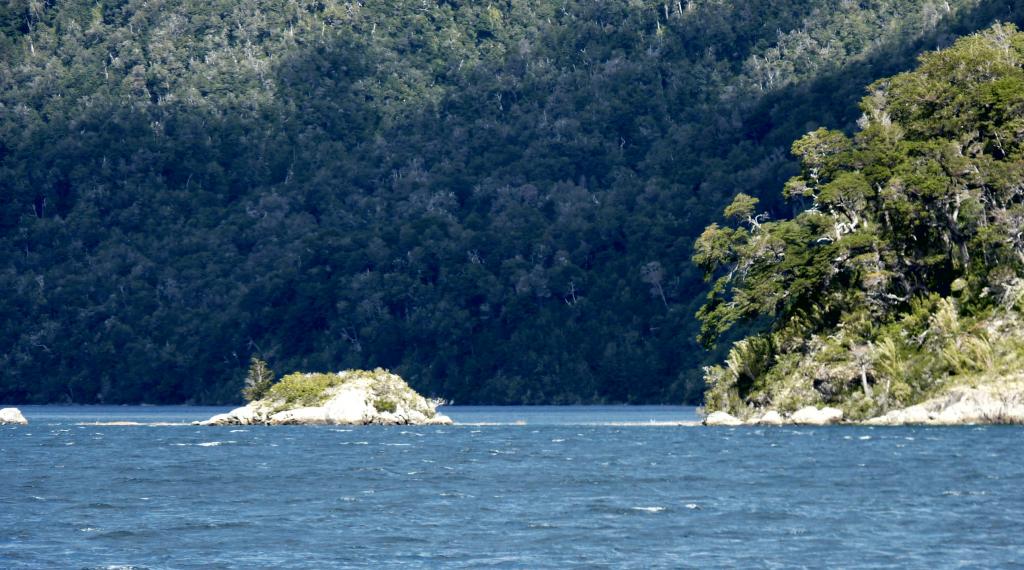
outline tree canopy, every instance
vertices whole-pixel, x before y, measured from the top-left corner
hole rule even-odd
[[[871,397],[871,384],[887,375],[879,355],[900,345],[915,355],[929,350],[935,337],[948,333],[957,353],[964,351],[959,341],[969,332],[938,321],[990,315],[999,307],[1015,313],[1024,285],[1024,36],[1013,25],[999,25],[958,41],[949,49],[923,54],[917,69],[874,82],[860,105],[863,114],[855,137],[824,129],[814,130],[793,144],[792,151],[801,160],[801,173],[785,184],[784,194],[799,213],[789,219],[769,220],[758,217],[756,200],[740,193],[724,211],[731,224],[709,226],[696,242],[694,260],[714,283],[700,314],[703,341],[710,343],[739,322],[761,321],[763,333],[742,342],[730,357],[735,363],[752,360],[759,364],[732,366],[745,372],[711,369],[712,385],[737,388],[737,398],[771,398],[770,382],[784,382],[798,368],[793,357],[806,360],[833,348],[851,350],[846,357],[829,356],[832,363],[851,358],[862,374],[847,374],[848,381]],[[924,386],[960,370],[947,362],[919,378]],[[987,333],[975,331],[990,348],[993,340]],[[727,406],[720,391],[714,405]],[[815,337],[829,339],[816,346]]]
[[[522,2],[278,0],[14,0],[0,5],[0,385],[0,400],[36,402],[226,402],[238,400],[251,356],[258,355],[277,371],[391,368],[418,391],[462,403],[695,402],[703,392],[695,313],[704,296],[702,273],[690,260],[700,231],[739,193],[732,224],[702,242],[710,263],[728,263],[734,237],[771,252],[780,244],[759,244],[751,229],[785,219],[799,201],[821,201],[820,223],[859,205],[847,189],[862,188],[870,204],[887,155],[930,133],[909,133],[856,177],[839,179],[849,152],[828,147],[829,134],[807,144],[824,177],[788,204],[775,192],[799,167],[785,152],[792,139],[820,126],[852,132],[863,85],[911,66],[916,55],[997,20],[1018,21],[1024,8],[988,0],[769,1],[527,0]],[[776,310],[811,302],[817,291],[779,289],[788,280],[809,286],[821,278],[797,273],[827,268],[793,259],[782,282],[763,281],[740,313],[708,309],[712,332],[753,314],[755,299],[773,300]],[[930,257],[904,275],[888,264],[870,296],[885,305],[961,270]],[[979,136],[1012,152],[1014,142],[988,125],[1010,124],[982,100],[1012,96],[1012,85],[995,85],[979,98]],[[916,249],[946,239],[970,245],[991,230],[961,236],[960,224],[981,215],[964,205],[946,233],[929,228]],[[943,105],[939,98],[920,108],[878,103],[901,121]],[[907,184],[945,163],[901,163]],[[866,251],[846,233],[830,247],[850,249],[851,262]],[[771,231],[815,232],[802,220]],[[960,117],[949,115],[928,128],[954,129]],[[908,211],[898,222],[931,228]],[[947,151],[921,147],[921,160]],[[802,255],[824,255],[824,248],[808,245]]]

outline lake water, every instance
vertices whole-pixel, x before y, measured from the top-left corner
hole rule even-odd
[[[1024,564],[1024,427],[900,428],[728,428],[666,427],[656,422],[695,420],[693,407],[448,408],[444,411],[462,425],[442,427],[125,427],[78,425],[98,421],[181,422],[207,418],[221,408],[73,407],[21,407],[32,425],[0,427],[0,568],[391,568],[550,568],[813,567],[1008,568]]]

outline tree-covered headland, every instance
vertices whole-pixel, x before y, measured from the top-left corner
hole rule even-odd
[[[865,417],[912,404],[957,385],[1014,382],[1024,379],[1024,62],[1024,34],[1011,25],[999,25],[956,42],[951,48],[923,55],[917,69],[872,83],[860,105],[864,115],[854,136],[819,128],[792,144],[802,170],[785,185],[783,193],[797,214],[781,220],[763,214],[756,198],[740,193],[725,210],[726,223],[709,225],[696,243],[694,260],[715,281],[700,315],[703,341],[710,342],[740,322],[753,322],[755,333],[733,344],[724,365],[707,368],[707,408],[743,415],[767,406],[788,412],[806,405],[839,404],[849,417]]]
[[[462,403],[697,402],[703,395],[702,364],[726,355],[700,349],[696,314],[708,289],[692,260],[694,239],[740,193],[762,200],[750,213],[760,225],[791,217],[842,184],[862,189],[869,203],[900,145],[932,136],[910,130],[868,168],[828,151],[818,174],[783,200],[776,192],[800,167],[788,151],[792,141],[821,126],[852,134],[864,85],[912,67],[915,56],[998,21],[1020,22],[1024,6],[995,0],[748,0],[597,0],[472,2],[453,0],[10,0],[0,7],[0,402],[236,402],[251,358],[258,355],[276,370],[392,369],[420,392]],[[1005,252],[993,245],[975,249],[989,225],[968,236],[958,224],[994,216],[967,201],[946,233],[927,233],[895,254],[879,245],[880,278],[865,296],[891,316],[929,292],[950,297],[939,282],[955,274],[967,283],[959,308],[1003,294],[973,267]],[[988,127],[979,126],[983,148],[965,147],[963,159],[984,169],[1013,162],[990,149]],[[947,238],[972,255],[918,266],[918,254]],[[883,228],[873,217],[829,246],[850,249],[851,263],[866,253],[847,243]],[[822,133],[801,143],[811,161],[824,144],[865,145]],[[896,122],[918,125],[916,115],[879,99]],[[757,319],[729,332],[720,349],[762,323]],[[932,228],[902,208],[892,222]],[[711,326],[722,330],[732,317],[718,311]],[[836,308],[820,317],[822,332],[835,320]],[[880,375],[871,368],[867,381],[878,395]],[[969,118],[984,126],[1004,119],[987,115]],[[1016,142],[996,140],[1010,154]]]

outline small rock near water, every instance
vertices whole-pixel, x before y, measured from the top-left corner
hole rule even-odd
[[[735,426],[739,426],[743,424],[743,422],[734,416],[725,412],[717,411],[708,415],[704,420],[704,425],[709,426],[724,426],[728,427]]]
[[[782,426],[785,422],[784,418],[776,410],[770,410],[761,415],[753,418],[748,423],[752,425],[771,426]]]
[[[19,425],[27,425],[28,422],[18,408],[5,408],[0,410],[0,425],[8,424]]]
[[[843,411],[836,408],[826,407],[819,409],[812,406],[808,406],[796,411],[790,418],[790,422],[799,425],[812,425],[819,426],[828,425],[840,422],[843,418]]]

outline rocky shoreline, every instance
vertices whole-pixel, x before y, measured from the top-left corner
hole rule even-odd
[[[863,422],[866,425],[886,426],[897,425],[962,425],[985,424],[1024,424],[1024,386],[1016,386],[967,387],[955,388],[938,397],[930,399],[920,404],[891,412]]]
[[[821,426],[843,423],[843,411],[836,408],[827,407],[819,408],[809,406],[800,409],[791,414],[784,415],[775,410],[769,410],[757,413],[745,419],[741,419],[725,412],[717,411],[710,414],[704,418],[703,425],[731,427],[740,426],[768,426],[801,425]]]
[[[946,426],[992,424],[1024,424],[1024,385],[1013,384],[990,386],[953,388],[941,395],[916,405],[891,411],[881,416],[862,420],[846,419],[842,410],[831,407],[820,408],[808,406],[789,414],[782,414],[775,410],[762,410],[742,419],[722,411],[713,412],[705,417],[702,424],[706,426],[734,427],[739,426],[771,426],[794,425],[822,426],[831,425],[902,426],[920,425],[929,426]]]

